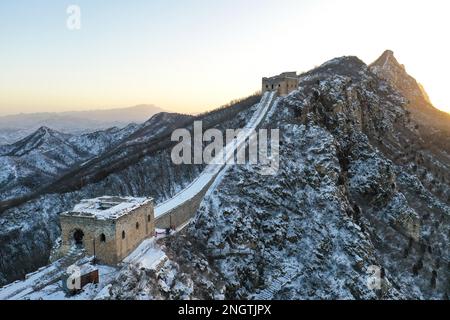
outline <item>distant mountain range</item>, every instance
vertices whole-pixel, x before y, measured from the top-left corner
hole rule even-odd
[[[82,134],[115,127],[123,128],[131,123],[143,123],[155,114],[165,111],[163,109],[152,105],[139,105],[133,107],[113,109],[85,111],[77,111],[57,113],[43,113],[21,114],[0,117],[0,145],[11,144],[16,142],[31,134],[42,127],[48,127],[54,130],[69,134]]]
[[[162,112],[153,116],[148,120],[141,124],[132,123],[122,128],[115,127],[79,135],[63,133],[45,126],[41,127],[26,137],[12,144],[0,146],[0,166],[2,170],[0,174],[0,199],[4,200],[26,194],[51,181],[70,169],[83,164],[122,142],[124,144],[142,143],[157,136],[176,123],[192,117],[190,116]]]

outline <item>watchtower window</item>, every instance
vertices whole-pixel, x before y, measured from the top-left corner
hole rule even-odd
[[[270,86],[266,84],[266,89],[270,88],[268,87]]]
[[[281,84],[278,84],[279,89],[281,86]]]
[[[125,231],[122,231],[122,239],[125,239]]]
[[[139,229],[139,224],[140,223],[136,222],[136,229]]]
[[[148,222],[152,221],[151,220],[151,216],[149,214],[148,216]]]
[[[102,242],[106,242],[106,238],[105,234],[102,233],[100,236],[100,241]]]
[[[274,85],[272,83],[272,89],[274,89]]]

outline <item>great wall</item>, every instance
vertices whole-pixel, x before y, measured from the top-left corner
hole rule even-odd
[[[225,161],[212,161],[212,164],[208,164],[202,173],[184,189],[173,197],[157,205],[154,209],[154,226],[158,229],[173,229],[178,232],[185,227],[196,213],[206,193],[211,192],[219,185],[221,179],[228,169],[228,160],[235,156],[235,152],[246,144],[250,136],[267,116],[274,113],[280,96],[284,96],[295,89],[297,85],[292,85],[293,73],[285,73],[289,77],[284,80],[284,74],[271,78],[263,78],[262,84],[263,90],[263,95],[254,114],[245,127],[238,133],[237,137],[216,156]],[[67,269],[73,266],[81,266],[93,262],[92,253],[85,249],[77,250],[70,248],[63,256],[50,264],[26,276],[24,280],[18,280],[0,289],[0,300],[13,299],[28,299],[44,288],[53,286],[67,276]],[[136,264],[143,263],[147,265],[160,266],[165,257],[162,251],[155,249],[155,242],[157,236],[143,241],[118,265]],[[103,286],[112,281],[112,277],[108,280],[103,279]],[[150,263],[147,256],[151,255]]]

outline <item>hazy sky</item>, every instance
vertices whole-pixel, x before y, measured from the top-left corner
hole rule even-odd
[[[1,0],[0,5],[0,114],[120,107],[149,103],[180,112],[198,112],[217,107],[233,99],[246,96],[260,89],[261,77],[273,75],[285,71],[306,71],[336,56],[356,55],[369,64],[386,49],[392,49],[410,73],[423,83],[435,105],[450,112],[450,91],[448,87],[450,74],[449,17],[450,1],[352,0],[321,1],[283,0],[88,0],[59,1],[49,0]],[[71,31],[66,27],[67,7],[73,3],[81,7],[81,30]]]

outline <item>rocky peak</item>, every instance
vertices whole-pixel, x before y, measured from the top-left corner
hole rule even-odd
[[[409,100],[411,104],[416,106],[425,107],[430,104],[429,98],[424,89],[414,78],[407,73],[405,66],[399,63],[392,50],[386,50],[375,62],[370,65],[370,70],[379,77],[385,80],[390,84]]]
[[[35,133],[35,135],[41,135],[43,136],[48,135],[52,135],[58,132],[46,126],[41,126]]]
[[[42,142],[47,142],[52,143],[56,141],[62,142],[67,140],[67,139],[71,137],[71,135],[70,134],[66,134],[53,129],[46,126],[41,126],[40,128],[36,130],[33,134],[29,135],[26,139],[31,140],[39,140]]]
[[[306,81],[311,80],[313,82],[319,78],[340,75],[338,76],[348,77],[356,80],[360,80],[362,75],[368,68],[366,64],[358,58],[354,56],[343,56],[328,61],[316,68],[310,71],[300,75],[300,81]]]
[[[14,156],[22,156],[38,148],[44,149],[49,148],[49,149],[54,148],[55,145],[60,145],[65,143],[65,141],[72,135],[62,133],[45,126],[42,126],[33,133],[21,140],[11,145],[11,151],[9,155]]]
[[[190,298],[211,299],[218,296],[227,299],[439,299],[448,294],[449,274],[443,263],[447,256],[448,224],[440,223],[449,210],[445,203],[448,191],[447,177],[437,178],[443,170],[438,161],[423,160],[422,149],[420,132],[410,123],[402,95],[368,69],[364,63],[355,57],[344,57],[331,60],[317,68],[301,75],[299,89],[278,101],[275,112],[264,120],[263,127],[280,128],[280,164],[276,176],[260,176],[256,165],[230,166],[212,192],[208,192],[191,224],[182,232],[167,240],[168,260],[159,273],[144,280],[133,270],[125,270],[123,277],[127,283],[116,282],[111,289],[113,298],[133,298],[141,295],[140,290],[152,290],[156,298]],[[367,288],[367,270],[376,265],[385,274],[379,291]],[[379,62],[381,72],[384,64],[399,67],[392,53],[387,52]]]
[[[387,50],[383,52],[383,54],[372,64],[375,65],[380,65],[382,64],[387,66],[388,65],[405,70],[405,66],[399,63],[395,56],[393,51],[391,50]]]

